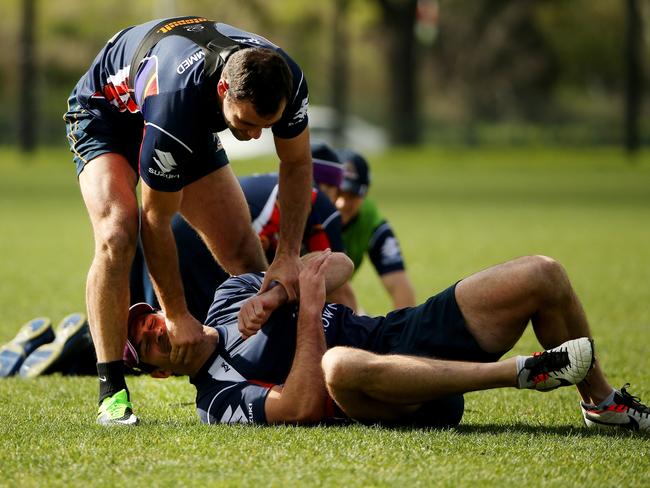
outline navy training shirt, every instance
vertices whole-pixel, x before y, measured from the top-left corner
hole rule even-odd
[[[296,343],[297,307],[293,305],[285,305],[276,310],[261,330],[246,340],[242,339],[237,327],[237,316],[243,303],[259,291],[264,277],[264,273],[249,273],[228,279],[217,290],[205,324],[214,327],[219,335],[219,344],[214,354],[191,381],[197,389],[196,405],[199,416],[204,423],[266,423],[264,404],[268,393],[273,386],[283,384],[291,369]],[[323,309],[322,320],[326,343],[328,348],[340,345],[356,347],[372,350],[379,328],[383,322],[383,317],[374,318],[354,315],[351,309],[339,304],[326,304]]]
[[[216,77],[208,84],[203,76],[204,52],[199,46],[185,37],[170,35],[159,41],[144,58],[134,81],[135,87],[128,87],[131,60],[141,41],[151,28],[159,23],[160,19],[124,29],[113,36],[102,49],[75,88],[78,102],[95,116],[115,124],[139,122],[143,124],[143,136],[139,162],[140,177],[152,188],[161,191],[177,191],[207,172],[192,171],[192,165],[207,165],[214,170],[229,162],[216,133],[227,128],[217,97]],[[307,126],[308,88],[301,69],[284,51],[261,36],[225,24],[217,23],[219,32],[247,47],[263,47],[275,50],[286,60],[293,75],[293,92],[281,119],[272,128],[274,135],[283,138],[292,138],[300,134]]]

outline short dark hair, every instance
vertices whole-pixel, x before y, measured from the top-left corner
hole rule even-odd
[[[267,116],[275,114],[283,100],[289,102],[293,87],[292,73],[285,59],[277,52],[268,48],[246,48],[235,52],[229,57],[220,75],[229,83],[228,94],[238,100],[250,101],[258,115]]]

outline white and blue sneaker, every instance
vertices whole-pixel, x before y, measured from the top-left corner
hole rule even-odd
[[[54,340],[46,344],[41,345],[28,355],[20,367],[19,374],[26,379],[55,372],[67,372],[71,364],[78,366],[91,359],[94,366],[94,349],[92,349],[92,341],[90,337],[89,325],[84,314],[78,313],[72,313],[63,318],[57,327]]]
[[[55,338],[55,334],[52,328],[51,320],[46,317],[39,317],[29,321],[21,327],[16,336],[8,343],[0,347],[0,378],[16,375],[26,358],[35,350],[44,344],[51,343]]]

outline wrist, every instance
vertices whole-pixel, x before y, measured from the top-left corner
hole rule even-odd
[[[311,300],[300,300],[299,308],[301,315],[318,316],[320,317],[324,305],[322,302]]]
[[[177,322],[190,316],[190,314],[187,308],[182,306],[172,307],[168,307],[162,304],[162,309],[166,319],[172,322]]]

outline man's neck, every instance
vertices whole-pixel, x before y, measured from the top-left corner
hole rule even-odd
[[[203,325],[203,330],[206,337],[203,341],[196,346],[194,350],[195,352],[189,364],[175,368],[177,373],[194,377],[201,369],[212,355],[216,349],[219,341],[219,336],[217,331],[214,328]]]

